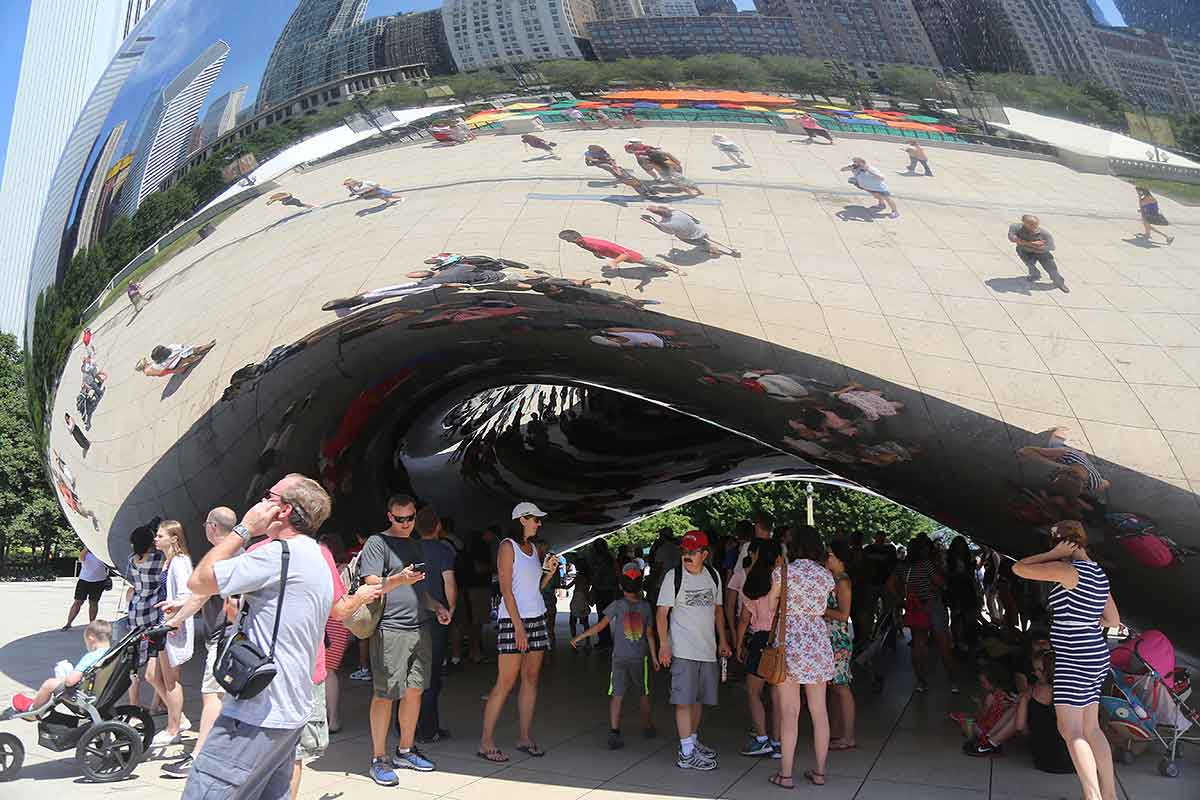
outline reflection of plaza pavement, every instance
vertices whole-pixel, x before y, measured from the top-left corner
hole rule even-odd
[[[870,692],[866,680],[857,681],[857,750],[829,753],[827,786],[817,790],[799,778],[812,759],[810,726],[802,714],[797,751],[795,792],[777,793],[766,783],[778,762],[739,757],[747,723],[744,685],[731,682],[720,687],[720,706],[704,711],[704,742],[720,750],[720,769],[705,774],[676,768],[672,713],[667,703],[668,677],[662,672],[652,674],[653,712],[659,736],[644,740],[632,697],[623,708],[625,747],[617,752],[606,749],[609,656],[605,653],[567,651],[566,599],[559,605],[559,649],[543,671],[533,734],[547,756],[534,760],[512,750],[516,737],[515,701],[511,701],[497,728],[497,743],[514,757],[512,763],[500,769],[475,757],[482,712],[480,696],[491,688],[496,666],[470,667],[451,673],[440,698],[441,720],[454,737],[422,749],[438,764],[438,771],[422,774],[401,770],[399,788],[376,787],[369,779],[368,684],[347,680],[348,670],[342,670],[343,732],[334,735],[326,755],[306,762],[299,797],[303,800],[364,800],[374,798],[473,800],[650,800],[759,800],[774,797],[850,800],[1050,800],[1078,797],[1079,785],[1074,775],[1051,775],[1035,770],[1025,743],[1011,744],[1004,758],[976,759],[961,755],[961,735],[945,714],[972,707],[967,691],[954,697],[936,680],[929,694],[913,695],[906,647],[900,646],[881,695]],[[59,658],[75,658],[82,646],[79,624],[67,634],[58,631],[73,585],[61,580],[52,584],[0,584],[0,604],[10,609],[20,602],[23,614],[0,617],[0,697],[36,686]],[[15,782],[0,784],[3,800],[45,800],[56,795],[73,800],[176,800],[184,788],[182,782],[161,777],[160,765],[194,744],[194,734],[139,766],[126,783],[96,785],[83,783],[72,753],[55,753],[37,746],[35,725],[11,721],[0,728],[21,737],[27,748],[26,765]],[[1147,751],[1131,765],[1117,764],[1120,800],[1194,800],[1200,793],[1200,775],[1190,757],[1181,762],[1182,776],[1172,781],[1156,774],[1157,754]],[[185,711],[194,723],[199,720],[200,645],[196,656],[183,668]],[[100,616],[115,619],[115,591],[105,594]]]
[[[517,137],[485,137],[459,148],[416,146],[370,154],[281,179],[280,187],[322,208],[302,215],[257,199],[224,221],[214,235],[185,251],[144,280],[155,298],[136,318],[121,298],[93,323],[99,362],[110,375],[108,392],[95,415],[86,462],[60,422],[65,410],[73,413],[80,353],[72,353],[55,405],[51,440],[77,475],[79,495],[105,526],[136,485],[142,495],[128,500],[148,511],[189,518],[197,511],[183,483],[197,465],[158,470],[152,486],[141,482],[149,469],[219,398],[233,371],[335,319],[320,307],[326,300],[400,282],[434,252],[451,251],[506,256],[568,278],[600,277],[602,263],[555,236],[568,227],[685,264],[686,277],[655,277],[639,292],[637,274],[614,277],[611,289],[662,302],[652,309],[823,357],[1030,431],[1069,424],[1073,442],[1101,457],[1193,492],[1200,482],[1200,216],[1164,198],[1160,201],[1179,239],[1174,246],[1145,247],[1131,239],[1139,229],[1133,187],[1112,177],[1078,174],[1057,163],[930,148],[936,178],[901,175],[907,160],[898,141],[839,141],[831,148],[764,131],[732,130],[753,167],[726,171],[705,127],[646,128],[632,134],[672,151],[707,192],[702,202],[676,201],[704,222],[713,238],[739,248],[743,258],[702,260],[671,249],[669,238],[638,219],[645,203],[582,164],[585,145],[598,142],[633,169],[633,159],[620,151],[629,131],[553,131],[563,161],[530,162]],[[1005,232],[1024,210],[1038,213],[1057,241],[1057,256],[1072,293],[1027,284]],[[872,199],[847,185],[839,168],[860,154],[885,173],[903,213],[901,220],[861,219]],[[131,366],[157,343],[199,344],[215,336],[218,345],[190,374],[168,380],[135,374]],[[348,201],[340,182],[349,175],[403,191],[406,201],[379,213],[357,216],[371,201]]]

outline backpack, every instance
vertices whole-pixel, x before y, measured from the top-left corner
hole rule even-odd
[[[684,566],[681,559],[679,565],[673,568],[674,586],[674,597],[678,597],[680,591],[682,586]],[[719,592],[722,585],[719,575],[714,568],[705,561],[703,566],[713,581]],[[722,597],[718,597],[716,600],[718,604],[723,603]]]

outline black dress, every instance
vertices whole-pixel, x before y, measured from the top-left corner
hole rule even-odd
[[[1057,728],[1056,713],[1052,705],[1043,705],[1031,696],[1028,703],[1027,720],[1029,740],[1035,766],[1040,771],[1056,774],[1069,774],[1075,771],[1074,767],[1065,743]]]
[[[85,435],[78,425],[72,424],[69,429],[71,434],[82,450],[86,454],[91,445],[90,441]]]

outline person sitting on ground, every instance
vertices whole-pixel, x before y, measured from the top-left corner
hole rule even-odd
[[[1069,774],[1075,771],[1065,743],[1058,731],[1057,716],[1053,702],[1053,675],[1054,655],[1052,649],[1038,654],[1033,665],[1036,682],[1022,693],[1018,702],[988,734],[964,744],[964,753],[976,757],[1002,753],[1004,744],[1018,733],[1027,734],[1035,767],[1041,771],[1053,774]]]
[[[642,589],[643,575],[641,567],[635,562],[625,563],[619,579],[622,596],[603,609],[600,619],[596,624],[571,638],[571,648],[577,648],[581,642],[607,629],[619,632],[613,638],[610,687],[610,728],[608,743],[609,749],[619,749],[625,744],[620,731],[620,720],[623,697],[627,692],[635,694],[639,700],[645,738],[652,738],[658,734],[652,720],[649,679],[650,664],[656,672],[659,668],[657,644],[651,607],[644,597]]]
[[[111,645],[112,629],[111,623],[104,620],[93,620],[84,629],[84,640],[87,650],[73,667],[66,662],[60,662],[55,668],[55,676],[47,679],[41,686],[33,698],[23,694],[14,695],[11,702],[12,708],[21,714],[43,706],[62,689],[78,685],[83,680],[83,673],[97,663],[108,651]]]
[[[140,359],[135,366],[135,370],[152,377],[159,377],[181,373],[197,362],[215,346],[215,339],[204,345],[196,346],[185,346],[180,344],[162,345],[156,345],[151,351],[149,360],[145,359]]]
[[[548,142],[540,137],[532,134],[522,134],[521,139],[523,144],[534,149],[541,150],[548,154],[550,158],[561,159],[554,150],[557,145],[553,142]]]
[[[662,231],[678,238],[685,243],[698,247],[703,247],[707,253],[718,256],[725,254],[740,258],[740,252],[730,246],[714,241],[698,219],[685,212],[658,205],[646,207],[649,214],[642,214],[641,219]]]
[[[988,662],[981,667],[978,678],[983,694],[972,699],[979,711],[975,715],[959,712],[950,713],[950,718],[959,724],[965,737],[970,740],[986,737],[1000,721],[1012,706],[1012,700],[1003,687],[1008,680],[1008,676],[1001,666],[993,662]]]

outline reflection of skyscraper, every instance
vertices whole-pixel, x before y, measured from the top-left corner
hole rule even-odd
[[[104,183],[113,163],[117,148],[126,128],[127,121],[121,121],[111,130],[99,155],[93,165],[85,191],[83,204],[76,221],[78,227],[75,251],[92,246],[94,242],[93,235],[100,217],[99,205]]]
[[[480,15],[476,4],[467,0],[445,0],[442,13],[447,38],[455,63],[461,71],[469,71],[557,59],[583,57],[578,38],[584,36],[580,26],[587,23],[575,21],[574,10],[578,4],[568,0],[499,0],[489,14]]]
[[[881,65],[892,63],[912,64],[934,68],[941,66],[934,47],[921,24],[913,0],[830,0],[768,0],[770,15],[792,16],[804,41],[804,50],[813,57],[843,59],[858,67],[865,67],[869,76]]]
[[[200,108],[223,67],[229,52],[228,44],[220,40],[211,45],[174,79],[168,86],[152,98],[149,118],[139,140],[131,173],[122,195],[122,212],[131,217],[146,197],[158,190],[160,184],[186,158],[189,139]]]
[[[18,332],[23,325],[29,268],[37,227],[36,220],[45,205],[48,190],[77,118],[130,28],[127,18],[136,24],[143,9],[135,9],[136,15],[128,18],[126,4],[104,0],[75,0],[66,14],[62,3],[52,0],[32,0],[29,13],[0,193],[0,249],[6,262],[0,273],[0,330]],[[91,148],[104,118],[91,130],[87,148]],[[106,98],[110,107],[115,96]]]
[[[428,11],[402,14],[389,18],[389,24],[384,35],[384,61],[389,66],[399,66],[421,63],[426,64],[430,75],[448,74],[453,71],[453,65],[443,25],[441,8]]]
[[[237,117],[246,94],[249,89],[244,85],[219,97],[209,106],[202,123],[201,143],[209,143],[214,141],[236,126]]]
[[[307,46],[330,35],[339,33],[362,21],[368,0],[299,0],[298,4],[285,25],[274,46],[264,71],[256,102],[257,108],[261,111],[301,93],[304,88],[305,65],[308,59]]]
[[[155,0],[126,0],[126,7],[124,15],[123,33],[122,37],[127,38],[140,20],[147,12]]]

